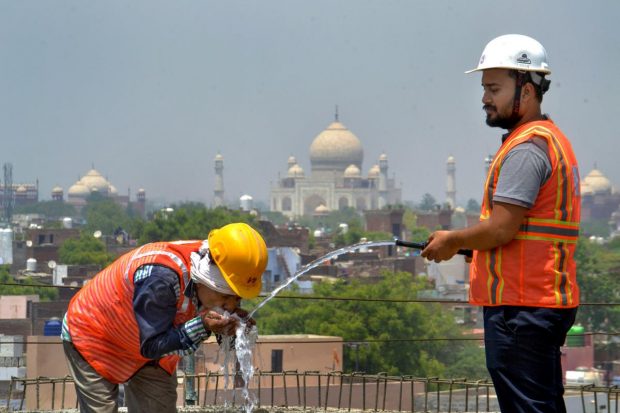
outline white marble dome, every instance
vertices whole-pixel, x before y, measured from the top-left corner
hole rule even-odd
[[[304,175],[304,171],[302,167],[297,164],[295,164],[289,168],[288,173],[288,177],[296,178],[303,177]]]
[[[352,164],[345,169],[344,173],[344,177],[347,178],[360,178],[361,176],[361,171],[356,165]]]
[[[313,170],[338,170],[343,171],[351,164],[361,167],[363,160],[363,148],[359,139],[340,122],[333,122],[315,138],[310,147],[310,158]]]
[[[380,174],[380,169],[379,165],[375,164],[369,170],[368,174],[368,178],[378,178]]]
[[[584,178],[581,184],[581,190],[582,194],[588,194],[588,193],[596,195],[601,194],[610,194],[612,191],[612,185],[610,180],[599,170],[595,168]]]

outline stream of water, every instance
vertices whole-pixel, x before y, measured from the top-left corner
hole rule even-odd
[[[303,267],[284,283],[275,289],[261,302],[249,313],[248,318],[250,318],[261,308],[281,291],[289,286],[301,276],[322,264],[326,261],[337,258],[338,256],[358,250],[374,247],[395,246],[395,241],[392,240],[388,241],[373,241],[360,243],[338,249],[316,259]]]
[[[360,243],[335,250],[311,262],[303,267],[284,283],[275,289],[251,311],[245,320],[240,319],[235,334],[235,343],[232,347],[232,337],[226,337],[222,342],[220,348],[223,353],[223,360],[222,371],[224,375],[226,390],[231,385],[230,376],[235,377],[235,372],[230,369],[234,366],[232,353],[235,353],[239,366],[239,372],[243,381],[242,395],[244,402],[243,407],[244,413],[251,413],[256,405],[256,396],[249,391],[249,385],[254,373],[253,356],[253,351],[258,335],[256,326],[248,327],[247,322],[256,312],[280,292],[289,286],[301,276],[327,261],[347,253],[374,247],[395,246],[395,241],[373,241]],[[224,405],[225,410],[229,407],[226,399]],[[237,317],[234,313],[231,317]]]

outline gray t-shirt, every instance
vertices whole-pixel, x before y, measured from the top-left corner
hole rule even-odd
[[[544,138],[536,138],[532,140],[518,145],[511,149],[504,159],[501,168],[493,201],[523,206],[529,209],[533,206],[538,195],[540,187],[548,180],[552,173],[551,164],[547,152],[547,144]]]

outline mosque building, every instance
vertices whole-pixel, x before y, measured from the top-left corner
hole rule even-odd
[[[271,211],[277,211],[289,217],[308,215],[323,215],[333,211],[348,207],[352,207],[359,211],[378,209],[390,204],[401,203],[401,188],[397,187],[393,178],[388,177],[388,156],[384,153],[380,155],[376,164],[369,168],[366,176],[362,175],[364,151],[360,140],[346,126],[339,122],[337,112],[334,120],[325,130],[318,134],[310,146],[310,156],[311,170],[308,175],[293,156],[289,156],[287,175],[271,186]]]
[[[582,197],[581,218],[583,222],[596,221],[608,221],[614,212],[618,210],[620,206],[620,194],[613,186],[611,182],[595,165],[594,169],[591,171],[582,179],[580,188]]]
[[[112,199],[124,208],[130,206],[137,211],[140,215],[144,216],[145,212],[146,195],[145,190],[141,188],[138,190],[135,203],[130,201],[130,194],[124,195],[119,194],[117,188],[109,182],[106,178],[93,168],[90,170],[68,189],[66,202],[64,198],[64,193],[63,188],[57,186],[52,189],[52,200],[63,201],[75,206],[76,208],[80,209],[87,204],[87,198],[93,194],[99,194],[105,197]]]

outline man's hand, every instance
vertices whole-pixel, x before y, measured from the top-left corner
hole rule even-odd
[[[421,252],[421,256],[427,259],[438,263],[451,258],[455,255],[461,246],[454,232],[450,231],[436,231],[430,235],[426,248]]]
[[[199,314],[206,329],[216,334],[225,335],[235,335],[235,330],[239,321],[239,320],[234,317],[225,317],[217,312],[212,310],[207,309],[200,312]]]
[[[203,323],[206,329],[216,334],[234,336],[236,328],[237,328],[241,320],[246,320],[249,312],[241,308],[236,308],[231,316],[226,317],[215,311],[206,309],[200,312]],[[247,319],[247,328],[250,328],[256,324],[255,320],[252,318]]]

